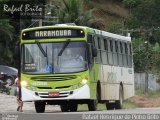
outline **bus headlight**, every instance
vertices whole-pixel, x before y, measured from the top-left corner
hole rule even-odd
[[[25,87],[27,86],[27,82],[25,81],[21,81],[21,85]]]
[[[82,85],[86,84],[88,79],[84,78],[83,78],[81,82],[81,84],[84,84]]]

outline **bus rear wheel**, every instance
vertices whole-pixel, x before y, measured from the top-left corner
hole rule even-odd
[[[44,113],[45,109],[45,102],[41,101],[35,101],[35,109],[37,113]]]
[[[115,103],[106,103],[106,106],[107,110],[113,110],[115,107]]]

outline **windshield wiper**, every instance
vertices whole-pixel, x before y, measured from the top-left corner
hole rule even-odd
[[[40,50],[44,56],[45,58],[46,56],[47,62],[47,66],[48,64],[48,60],[47,49],[47,45],[46,47],[46,51],[45,51],[39,42],[36,42]]]
[[[39,42],[36,42],[40,50],[44,56],[45,57],[47,57],[47,53],[45,52],[43,48]]]
[[[65,43],[58,55],[59,56],[61,56],[64,51],[68,45],[70,41],[70,39],[68,39]]]

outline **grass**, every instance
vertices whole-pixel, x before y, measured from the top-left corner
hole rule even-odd
[[[138,107],[135,103],[128,99],[129,100],[125,100],[123,104],[123,109],[133,109]]]
[[[153,97],[160,97],[160,90],[158,91],[148,90],[148,93],[146,94],[145,95],[144,90],[140,89],[138,89],[135,91],[135,95],[142,96],[151,97],[155,98]],[[128,99],[124,101],[123,105],[123,109],[132,109],[137,108],[139,107],[135,104],[137,103],[132,102],[131,99]],[[88,107],[85,103],[84,105],[79,105],[78,108],[79,111],[83,111],[87,110],[88,112]],[[105,104],[98,104],[98,110],[106,110],[106,108]]]
[[[88,105],[86,104],[81,104],[83,105],[78,105],[78,111],[88,111]],[[98,104],[98,110],[106,110],[106,105],[104,104]]]
[[[148,90],[148,92],[146,93],[143,91],[145,90],[139,89],[135,91],[135,94],[139,96],[153,97],[160,97],[160,90],[154,91],[156,90]]]
[[[123,109],[132,109],[137,108],[137,105],[135,103],[130,100],[125,100],[123,104]],[[88,108],[87,104],[82,104],[84,105],[79,105],[78,107],[78,111],[88,111]],[[106,110],[106,105],[104,104],[98,104],[98,108],[99,112],[101,110]]]

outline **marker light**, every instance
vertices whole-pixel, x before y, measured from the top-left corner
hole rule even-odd
[[[85,78],[83,78],[81,82],[83,85],[87,83],[87,79]]]
[[[82,29],[80,32],[83,33]]]
[[[27,33],[23,33],[23,36],[27,35],[25,34]]]
[[[21,84],[23,86],[27,86],[27,82],[26,81],[22,81]]]

